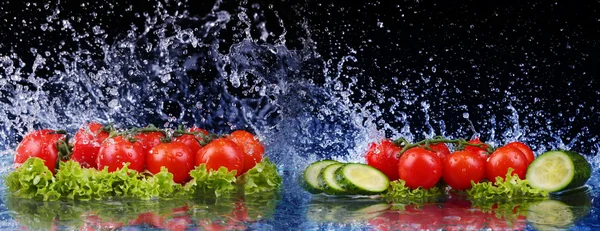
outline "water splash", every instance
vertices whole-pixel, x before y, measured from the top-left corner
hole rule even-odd
[[[542,110],[527,110],[544,101],[539,97],[527,102],[529,93],[513,89],[514,82],[507,87],[493,86],[488,94],[500,100],[469,106],[460,101],[464,94],[485,94],[478,91],[470,91],[470,86],[450,81],[442,77],[452,72],[436,64],[436,55],[430,56],[425,72],[416,69],[400,70],[393,76],[372,76],[359,64],[373,60],[361,60],[360,53],[365,50],[348,46],[348,53],[322,56],[307,22],[300,22],[304,35],[298,48],[289,47],[289,26],[271,6],[240,3],[236,10],[221,10],[222,1],[217,1],[206,15],[190,15],[186,4],[156,2],[153,12],[141,14],[131,12],[144,20],[142,25],[132,24],[126,33],[111,37],[104,24],[91,25],[83,31],[74,25],[77,20],[62,14],[59,5],[40,6],[51,12],[38,29],[43,32],[62,31],[71,34],[70,40],[61,42],[47,51],[32,47],[27,58],[16,52],[0,55],[0,118],[7,118],[0,129],[0,150],[13,150],[22,135],[31,130],[41,128],[66,129],[72,132],[86,121],[113,122],[120,127],[143,126],[150,123],[171,128],[179,124],[201,126],[218,133],[239,129],[250,129],[267,144],[267,155],[284,168],[301,169],[311,161],[327,157],[345,161],[363,161],[362,156],[370,143],[386,137],[396,138],[403,137],[410,141],[441,135],[453,138],[467,138],[480,135],[491,144],[498,145],[514,140],[521,140],[532,146],[536,154],[559,148],[575,149],[589,155],[598,152],[588,144],[598,144],[597,136],[584,129],[573,137],[564,137],[568,128],[555,127],[553,121],[557,117]],[[267,14],[273,14],[276,22],[273,27],[266,18]],[[83,44],[71,51],[65,47],[70,44]],[[594,166],[598,168],[598,161],[593,157]],[[377,27],[383,27],[383,22],[378,22]]]

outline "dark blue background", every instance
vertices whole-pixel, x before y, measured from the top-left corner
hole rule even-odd
[[[257,12],[260,20],[266,20],[267,30],[279,35],[282,31],[275,13],[281,18],[287,31],[286,44],[289,49],[301,49],[309,33],[324,60],[338,61],[354,49],[359,62],[351,64],[359,69],[348,71],[348,75],[359,76],[357,88],[376,89],[388,85],[391,89],[385,96],[397,96],[396,91],[406,87],[399,84],[401,80],[415,81],[425,76],[431,77],[432,82],[409,85],[415,93],[427,92],[423,98],[430,103],[432,120],[444,119],[449,131],[456,130],[464,110],[457,109],[456,105],[466,105],[471,119],[477,127],[484,127],[489,114],[497,114],[500,119],[507,113],[506,108],[488,102],[506,102],[509,97],[504,91],[510,90],[517,98],[510,103],[522,114],[523,123],[533,130],[546,126],[545,122],[526,115],[530,111],[543,111],[544,116],[553,118],[553,127],[565,130],[564,137],[573,137],[578,133],[584,132],[580,151],[591,152],[589,139],[599,133],[600,129],[596,124],[600,119],[600,96],[598,78],[598,58],[600,31],[599,3],[595,1],[396,1],[361,2],[337,1],[330,3],[318,1],[258,1],[260,7],[253,7],[253,2],[224,1],[220,8],[234,15],[242,6],[248,9],[248,15]],[[69,33],[59,30],[41,33],[38,27],[54,9],[39,7],[47,3],[54,6],[57,1],[41,1],[38,7],[26,7],[23,1],[4,1],[0,6],[3,15],[0,24],[0,53],[19,53],[25,63],[32,63],[31,46],[42,50],[70,37]],[[103,25],[107,30],[107,40],[109,44],[123,35],[132,25],[142,26],[146,17],[135,14],[154,11],[155,4],[143,1],[131,3],[104,1],[92,1],[83,5],[78,1],[67,0],[60,3],[61,15],[69,15],[84,20],[71,20],[74,28],[89,29],[90,25]],[[210,11],[214,2],[190,1],[185,8],[191,15],[204,16]],[[310,78],[317,82],[323,82],[322,63],[307,64],[299,78]],[[212,40],[219,41],[223,50],[241,39],[234,37],[237,30],[222,30]],[[91,43],[66,43],[61,49],[67,51],[82,48],[98,51],[100,48]],[[167,103],[163,110],[173,114],[181,113],[177,105]],[[416,106],[405,105],[400,110],[411,111],[418,117],[421,112]],[[355,102],[366,102],[374,99],[357,95],[352,96]],[[390,124],[399,126],[391,114],[382,116]],[[184,7],[166,3],[166,9],[183,11]],[[199,80],[209,80],[215,77],[210,75],[198,75]],[[50,70],[40,70],[39,75],[50,74]],[[418,130],[424,126],[417,121],[414,127]],[[379,106],[388,107],[391,102],[385,102]],[[452,92],[456,88],[461,88],[461,93]],[[434,85],[439,80],[443,82],[442,86]],[[206,61],[205,66],[211,67],[210,61]],[[252,32],[258,34],[255,27]]]

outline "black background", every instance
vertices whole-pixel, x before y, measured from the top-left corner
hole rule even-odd
[[[523,116],[524,123],[533,129],[546,126],[546,122],[533,119],[536,115],[527,116],[527,112],[541,111],[553,119],[552,126],[567,128],[564,137],[572,137],[583,131],[586,138],[595,137],[600,131],[596,124],[600,121],[600,95],[598,79],[600,26],[599,1],[390,1],[364,2],[336,1],[329,3],[318,1],[258,1],[260,9],[253,8],[253,2],[224,1],[219,8],[236,13],[241,5],[250,12],[262,12],[268,30],[278,35],[282,30],[274,11],[284,23],[287,32],[286,45],[289,49],[301,49],[305,38],[310,35],[323,59],[337,61],[354,50],[359,61],[353,65],[360,70],[353,74],[359,77],[357,88],[378,89],[388,85],[391,89],[386,95],[397,96],[394,92],[404,87],[399,82],[407,79],[414,92],[423,93],[431,103],[432,118],[462,118],[463,112],[447,105],[467,105],[471,120],[482,127],[489,114],[506,114],[505,110],[490,102],[510,102]],[[65,31],[41,32],[38,27],[56,8],[56,1],[47,1],[27,6],[24,2],[13,0],[0,3],[0,50],[2,54],[17,53],[27,63],[33,62],[30,47],[44,50],[70,38],[71,34]],[[145,18],[135,13],[154,12],[156,4],[144,1],[133,3],[106,1],[91,1],[83,5],[78,1],[60,1],[61,17],[72,16],[71,25],[78,30],[89,30],[92,25],[102,25],[106,30],[106,40],[109,45],[134,25],[143,26]],[[214,2],[190,1],[183,7],[173,3],[165,4],[167,10],[187,10],[190,15],[205,16],[211,9]],[[213,39],[221,39],[222,49],[228,49],[227,44],[236,42],[235,32],[225,30]],[[101,49],[92,43],[65,43],[60,49],[66,51],[82,47],[92,50]],[[418,82],[424,75],[434,79],[429,83]],[[355,102],[365,102],[373,99],[354,96]],[[322,76],[311,76],[317,82],[322,81]],[[382,117],[387,121],[394,121],[391,115]],[[445,102],[435,101],[438,97],[446,98]],[[456,88],[460,88],[461,93],[451,93]],[[404,106],[401,110],[411,110],[411,106]],[[513,92],[512,101],[506,91]]]

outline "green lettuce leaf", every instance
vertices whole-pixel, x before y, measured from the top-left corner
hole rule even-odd
[[[99,171],[91,169],[82,168],[79,164],[73,161],[69,161],[65,162],[61,162],[60,165],[59,170],[55,176],[56,180],[55,184],[60,194],[70,199],[83,200],[89,200],[93,199],[97,200],[109,197],[113,189],[108,185],[99,183],[103,179],[107,177],[108,173],[107,171]]]
[[[137,171],[128,168],[128,164],[116,171],[109,173],[106,168],[101,171],[93,169],[83,168],[77,163],[73,161],[68,161],[61,164],[60,169],[55,176],[56,178],[55,184],[60,194],[68,199],[85,201],[93,199],[95,200],[126,197],[137,198],[146,200],[162,196],[169,196],[173,188],[168,188],[165,194],[161,194],[160,188],[166,188],[160,184],[164,184],[162,178],[170,179],[165,174],[170,174],[162,171],[156,176],[147,178],[141,178]],[[172,173],[170,180],[172,181]]]
[[[264,158],[262,162],[258,163],[251,169],[238,178],[242,178],[239,180],[244,183],[244,193],[248,195],[251,194],[269,192],[279,189],[282,183],[282,177],[278,174],[276,165],[271,162],[268,158]]]
[[[95,169],[81,167],[78,163],[71,160],[59,163],[58,172],[53,176],[40,158],[31,158],[6,176],[5,182],[10,193],[15,196],[21,198],[40,199],[44,201],[53,201],[63,198],[80,201],[97,200],[104,200],[116,198],[133,198],[147,200],[158,198],[172,198],[186,196],[214,196],[218,197],[236,192],[240,188],[245,187],[247,194],[266,192],[277,189],[281,184],[281,179],[276,170],[276,166],[267,159],[263,162],[258,164],[246,174],[242,178],[244,182],[238,182],[235,176],[235,171],[229,171],[224,167],[208,171],[205,164],[198,166],[189,173],[192,179],[184,185],[178,184],[173,181],[173,176],[164,166],[158,174],[141,174],[134,170],[128,168],[129,163],[115,172],[108,172],[107,168],[100,171]]]
[[[152,177],[144,178],[144,180],[148,186],[148,190],[150,195],[157,196],[161,198],[170,198],[180,196],[184,194],[183,187],[181,184],[178,184],[173,181],[174,175],[170,173],[166,167],[161,167],[161,171]]]
[[[220,167],[217,171],[213,170],[207,171],[206,164],[202,164],[198,166],[193,170],[189,172],[192,179],[182,188],[190,194],[203,195],[211,194],[218,197],[224,194],[228,194],[236,191],[237,189],[235,185],[236,182],[235,171],[230,171],[225,167]]]
[[[472,188],[467,190],[468,196],[473,199],[482,199],[486,200],[500,198],[537,197],[548,197],[548,191],[537,189],[530,186],[528,181],[520,179],[517,175],[512,175],[513,169],[509,168],[505,179],[496,176],[496,182],[488,182],[472,183]]]
[[[39,158],[28,158],[20,167],[9,173],[5,180],[8,190],[19,197],[28,198],[39,198],[45,201],[50,200],[56,200],[60,198],[61,194],[55,187],[55,179],[51,171],[44,165],[44,161]]]
[[[444,191],[440,187],[436,186],[428,189],[424,189],[420,187],[415,189],[411,189],[405,185],[405,181],[404,182],[402,179],[390,182],[390,185],[386,193],[382,195],[384,199],[390,202],[400,202],[404,203],[413,202],[426,202],[435,200],[439,198],[443,195]]]

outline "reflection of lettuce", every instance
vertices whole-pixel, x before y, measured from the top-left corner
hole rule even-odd
[[[240,177],[242,182],[244,182],[244,194],[251,194],[269,192],[275,190],[279,188],[282,182],[282,177],[277,173],[277,169],[275,164],[271,163],[267,157],[264,160],[248,171]]]
[[[475,184],[472,183],[472,188],[467,190],[468,196],[474,199],[485,199],[504,198],[527,197],[548,197],[549,193],[543,190],[532,188],[527,180],[522,180],[516,175],[512,174],[513,169],[509,168],[505,178],[497,177],[495,182],[482,182]]]
[[[440,188],[436,186],[429,189],[424,189],[420,187],[415,189],[411,189],[405,185],[405,181],[401,180],[392,181],[387,191],[383,196],[387,201],[398,203],[424,202],[437,200],[441,196],[443,195],[444,191]]]
[[[353,223],[367,221],[379,216],[384,212],[390,209],[391,205],[380,200],[351,198],[321,198],[323,199],[315,198],[307,206],[306,215],[307,219],[313,222],[320,223]]]
[[[207,194],[213,194],[217,197],[227,193],[230,193],[236,190],[234,184],[236,181],[235,172],[229,172],[226,167],[221,167],[216,171],[206,171],[206,165],[202,164],[191,171],[190,170],[190,175],[193,179],[185,185],[184,189],[189,192],[192,193],[204,195]]]
[[[263,219],[268,219],[274,217],[276,209],[278,203],[281,198],[279,191],[270,192],[258,194],[249,194],[244,196],[245,205],[248,209],[248,216],[252,219],[256,220]]]
[[[191,180],[184,186],[173,182],[173,175],[163,167],[157,175],[141,175],[125,166],[117,171],[109,172],[105,169],[101,171],[93,169],[83,168],[77,163],[73,161],[61,162],[60,167],[54,177],[40,158],[30,158],[21,166],[7,176],[6,181],[9,190],[13,195],[24,198],[33,198],[48,201],[53,201],[62,198],[81,201],[92,200],[102,200],[114,198],[134,198],[146,200],[154,198],[171,198],[185,196],[211,195],[220,196],[233,193],[237,191],[235,172],[229,172],[224,166],[216,171],[207,169],[203,163],[190,172]],[[281,184],[281,177],[277,173],[275,165],[265,158],[265,161],[258,164],[241,177],[247,194],[273,191],[279,188]]]
[[[498,218],[504,219],[508,221],[514,220],[520,216],[525,216],[529,206],[545,199],[540,197],[536,198],[524,198],[508,200],[505,199],[500,201],[496,200],[472,200],[472,207],[476,208],[485,213],[489,213],[494,215]]]
[[[15,198],[10,196],[4,200],[8,209],[14,212],[10,213],[19,224],[26,227],[31,230],[51,230],[57,217],[63,216],[63,212],[68,217],[75,218],[82,214],[79,211],[73,210],[66,211],[62,204],[55,202],[42,202],[35,200],[19,198]]]

